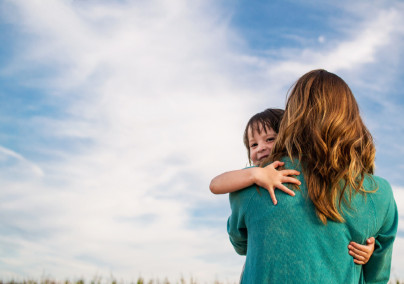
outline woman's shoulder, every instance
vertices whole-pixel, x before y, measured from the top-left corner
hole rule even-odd
[[[364,186],[365,190],[369,192],[368,196],[372,199],[375,204],[376,208],[383,208],[383,207],[387,208],[394,204],[395,202],[392,188],[389,182],[385,179],[379,176],[370,175],[365,178],[364,182]]]
[[[391,185],[390,184],[387,180],[382,177],[374,175],[369,176],[374,179],[379,186],[387,189],[391,189]]]
[[[281,161],[285,163],[284,166],[284,168],[289,169],[295,169],[299,171],[301,171],[302,167],[301,161],[297,158],[290,159],[292,158],[285,156],[281,158]]]
[[[258,191],[258,187],[254,184],[255,185],[252,185],[243,189],[236,191],[230,193],[229,196],[230,200],[240,199],[244,199],[248,198],[248,199]]]
[[[379,176],[373,175],[367,175],[364,181],[364,187],[366,191],[373,191],[385,194],[392,194],[392,189],[390,183],[385,179]]]
[[[232,191],[229,195],[229,199],[231,206],[232,209],[237,208],[242,209],[240,208],[244,208],[247,209],[251,201],[256,194],[258,194],[258,188],[256,185],[252,185],[252,186],[233,192]]]

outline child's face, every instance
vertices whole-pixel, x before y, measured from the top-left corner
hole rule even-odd
[[[269,156],[272,150],[277,134],[272,128],[267,129],[267,133],[260,125],[261,133],[256,130],[252,131],[251,126],[248,130],[248,135],[250,154],[250,158],[254,165],[258,165],[259,162]]]

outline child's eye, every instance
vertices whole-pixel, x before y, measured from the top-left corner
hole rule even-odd
[[[273,141],[276,139],[272,137],[269,138],[268,137],[266,141],[269,142]]]
[[[254,143],[250,145],[250,148],[253,148],[257,146],[259,144],[256,143]]]

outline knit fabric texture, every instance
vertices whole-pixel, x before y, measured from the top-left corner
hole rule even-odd
[[[230,240],[237,253],[241,255],[246,255],[245,269],[240,283],[386,283],[389,281],[393,243],[397,231],[398,221],[397,207],[393,195],[391,187],[387,181],[377,176],[369,176],[365,178],[364,187],[367,192],[378,187],[375,193],[357,194],[352,196],[350,209],[346,206],[341,206],[345,223],[329,221],[325,226],[315,214],[315,207],[307,195],[307,189],[300,164],[284,158],[285,168],[298,170],[302,173],[297,177],[302,183],[299,190],[295,191],[296,195],[292,197],[279,190],[276,191],[278,205],[273,205],[268,192],[261,187],[258,191],[255,185],[230,194],[230,201],[232,213],[228,220],[227,227]],[[348,254],[348,245],[351,240],[364,245],[367,239],[372,236],[376,238],[374,253],[366,265],[358,265],[353,262],[353,257]]]

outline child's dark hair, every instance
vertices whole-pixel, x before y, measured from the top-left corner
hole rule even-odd
[[[279,131],[279,127],[285,110],[280,109],[270,108],[262,112],[258,113],[251,117],[247,124],[245,129],[243,138],[245,147],[247,148],[248,158],[250,162],[250,152],[248,134],[248,130],[250,127],[252,131],[256,130],[259,134],[262,131],[268,132],[267,131],[272,128],[277,134]],[[264,129],[261,129],[261,125],[262,127]]]

